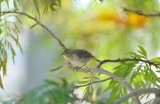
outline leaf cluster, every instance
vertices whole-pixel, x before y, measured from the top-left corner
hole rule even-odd
[[[117,66],[112,70],[116,70],[114,72],[114,74],[122,78],[128,82],[134,89],[143,88],[149,88],[154,86],[158,88],[160,88],[160,84],[159,86],[160,80],[156,72],[160,73],[159,72],[160,66],[160,59],[159,57],[148,60],[147,53],[143,47],[139,46],[139,50],[136,51],[138,52],[131,52],[129,53],[131,58],[137,59],[139,60],[144,59],[155,63],[157,64],[152,65],[149,63],[142,62],[138,61],[132,61],[119,63],[121,64]],[[105,90],[105,91],[109,91],[111,88],[111,93],[108,102],[112,102],[116,99],[121,97],[128,93],[126,89],[119,83],[117,81],[112,80],[109,84]],[[147,94],[145,94],[140,97],[142,98]],[[148,94],[147,98],[149,96]],[[128,103],[130,102],[125,102]],[[149,103],[151,102],[146,102]]]
[[[74,100],[72,95],[70,91],[68,90],[70,87],[69,83],[64,79],[63,78],[59,81],[46,80],[44,83],[45,84],[43,84],[36,88],[32,90],[21,98],[17,103],[20,104],[64,104],[71,103],[73,104]]]
[[[58,10],[55,8],[60,7],[61,7],[61,0],[33,0],[35,8],[37,13],[40,14],[40,9],[43,8],[43,14],[49,13],[48,12],[48,10],[53,11],[51,12]]]
[[[11,53],[13,62],[14,64],[15,60],[16,52],[15,53],[14,45],[18,45],[17,46],[21,51],[22,53],[22,48],[19,41],[19,36],[20,32],[18,26],[18,24],[16,23],[22,24],[22,23],[18,16],[17,15],[13,15],[1,14],[0,19],[0,71],[4,73],[1,74],[4,76],[6,75],[7,68],[8,54]],[[17,6],[18,0],[14,0],[14,8],[15,6],[14,10],[15,10],[19,7]],[[6,3],[9,9],[9,1],[7,0],[2,0],[1,3]],[[2,80],[2,76],[0,76],[0,87],[3,88]]]
[[[83,92],[83,97],[81,101],[81,102],[85,101],[90,102],[92,102],[93,99],[91,98],[93,98],[94,88],[92,84],[89,83],[93,83],[91,82],[98,80],[99,78],[95,76],[93,76],[91,72],[91,77],[90,75],[88,78],[88,76],[83,78],[83,80],[79,82],[78,82],[81,86],[81,84],[84,85],[88,85],[84,87],[86,87],[84,91]]]
[[[13,6],[14,6],[13,10],[18,10],[19,8],[19,0],[13,0]],[[0,4],[4,5],[3,4],[5,5],[6,4],[8,9],[10,9],[9,1],[10,2],[9,0],[0,0]]]

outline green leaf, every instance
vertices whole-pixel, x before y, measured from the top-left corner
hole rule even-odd
[[[137,72],[135,72],[131,75],[130,80],[132,84],[133,81],[137,76],[138,75],[140,74]]]
[[[99,80],[99,77],[93,77],[93,79],[98,80]]]
[[[123,63],[113,69],[115,70],[115,69],[117,70],[113,73],[116,75],[124,78],[128,77],[138,62],[125,62],[127,63]]]
[[[38,1],[37,0],[33,0],[37,13],[40,14]]]
[[[44,6],[43,14],[46,14],[48,11],[48,5],[47,4],[45,5]]]
[[[10,46],[12,54],[13,59],[16,54],[11,44]]]
[[[118,84],[118,82],[114,80],[112,80],[109,82],[109,86],[107,86],[105,90],[103,92],[109,91],[108,90],[113,88],[114,87]]]
[[[56,85],[57,87],[58,83],[57,82],[49,80],[45,80],[46,85]]]
[[[18,16],[15,16],[17,21],[22,25],[23,24],[21,20],[20,20]]]
[[[17,30],[14,28],[10,28],[14,33],[14,34],[18,35],[19,34]]]
[[[61,6],[61,0],[57,0],[59,4],[60,8]]]
[[[2,29],[0,27],[0,35],[2,33]]]
[[[18,7],[17,2],[18,4],[17,0],[13,0],[13,2],[15,10],[18,10]]]
[[[91,77],[83,77],[83,79],[91,79]]]
[[[154,57],[156,58],[152,58],[151,61],[155,63],[159,63],[160,65],[160,57]]]
[[[17,38],[16,38],[12,35],[10,35],[13,40],[14,40],[16,44],[19,48],[21,52],[22,54],[23,52],[23,50]]]
[[[7,0],[5,0],[8,8],[9,10],[9,1]]]
[[[139,65],[137,68],[137,72],[141,71],[142,69],[142,65]]]
[[[88,83],[92,80],[86,80],[88,81],[81,81],[77,83],[84,84]]]
[[[3,86],[1,76],[0,77],[0,86],[3,90]]]
[[[15,59],[14,59],[16,55],[15,51],[12,46],[13,45],[9,44],[11,50],[13,63],[15,64]]]
[[[83,100],[88,100],[89,95],[90,95],[89,87],[89,86],[85,88],[87,89],[85,89],[83,94],[83,98],[81,102],[85,101]]]
[[[110,94],[110,98],[108,98],[112,101],[113,101],[118,98],[120,97],[121,86],[122,85],[119,84],[115,85],[112,89],[112,90]]]
[[[4,64],[2,64],[3,70],[3,76],[6,75],[7,67],[6,69],[7,65],[7,53],[8,52],[4,51],[3,59],[2,63]]]
[[[141,51],[138,50],[139,53],[143,55],[147,58],[147,53],[143,47],[142,46],[138,46],[140,50]]]
[[[22,54],[23,54],[23,50],[19,42],[18,40],[17,45],[19,48]]]
[[[133,52],[128,52],[129,55],[134,58],[137,56],[137,53]]]
[[[20,33],[20,32],[16,24],[14,22],[14,26],[17,32]]]

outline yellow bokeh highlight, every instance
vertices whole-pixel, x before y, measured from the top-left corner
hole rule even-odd
[[[130,26],[137,27],[141,27],[146,26],[144,25],[148,22],[148,18],[147,17],[138,15],[134,13],[129,13],[128,16],[128,23]]]

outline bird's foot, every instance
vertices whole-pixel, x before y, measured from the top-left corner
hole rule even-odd
[[[76,66],[73,68],[75,72],[76,71],[77,71],[82,67]]]

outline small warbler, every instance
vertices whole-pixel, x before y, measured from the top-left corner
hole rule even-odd
[[[92,60],[96,60],[96,61],[100,62],[100,60],[96,59],[91,53],[85,50],[81,49],[76,49],[74,50],[65,50],[62,55],[63,55],[65,59],[71,63],[73,65],[81,67],[85,66],[86,64]]]

